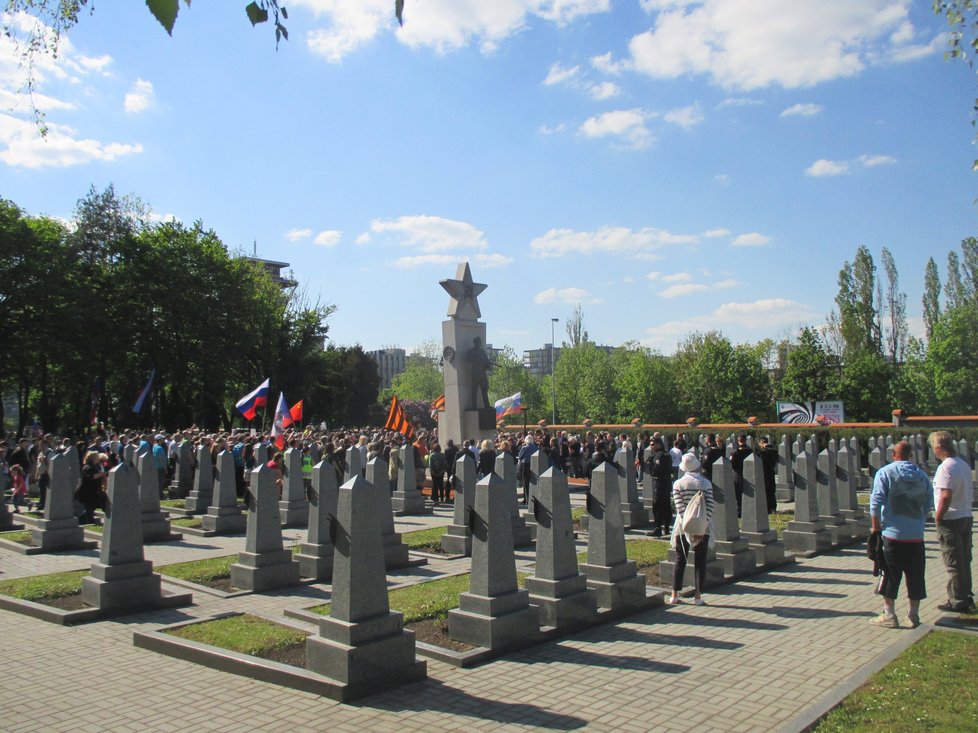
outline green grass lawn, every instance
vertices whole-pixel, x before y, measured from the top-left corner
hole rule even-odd
[[[185,508],[186,504],[186,499],[168,499],[160,501],[160,506],[164,508]]]
[[[789,522],[794,521],[795,515],[793,511],[780,511],[769,515],[769,525],[771,529],[776,530],[779,537],[780,537],[785,529],[786,529]]]
[[[0,581],[0,594],[24,600],[39,602],[72,595],[81,591],[81,579],[88,574],[88,570],[82,570],[11,579]]]
[[[32,532],[29,530],[14,530],[0,533],[0,539],[23,544],[29,542],[32,537]]]
[[[389,591],[390,608],[403,614],[405,623],[431,619],[445,619],[449,611],[458,607],[460,594],[469,590],[471,576],[467,573],[399,588]],[[315,607],[308,610],[320,615],[329,615],[332,605],[327,603]],[[527,574],[517,573],[518,585],[522,587]]]
[[[969,732],[978,730],[978,689],[974,684],[974,675],[978,665],[978,635],[940,631],[930,633],[878,673],[834,710],[815,730],[819,733],[917,733],[921,731],[954,731]]]
[[[572,522],[579,522],[581,518],[587,515],[587,510],[585,506],[572,508],[571,514]]]
[[[188,517],[180,517],[171,520],[171,525],[179,527],[202,528],[202,519],[198,516],[192,516]]]
[[[300,643],[308,636],[304,633],[256,616],[246,614],[238,616],[216,619],[169,630],[166,633],[182,638],[250,655],[261,655],[273,650],[292,646]]]
[[[409,549],[422,551],[431,550],[440,550],[441,546],[441,538],[445,533],[448,528],[443,526],[409,532],[402,535],[402,542],[407,545]]]
[[[626,555],[628,559],[636,561],[637,567],[642,568],[655,565],[666,558],[669,548],[669,543],[653,540],[628,540],[626,544]],[[587,559],[587,551],[582,551],[577,556],[579,563],[585,563]]]
[[[237,561],[238,555],[231,555],[160,566],[155,568],[157,573],[195,583],[205,583],[230,577],[230,566]]]

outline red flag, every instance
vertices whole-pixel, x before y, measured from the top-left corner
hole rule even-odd
[[[299,400],[297,403],[290,408],[290,415],[293,422],[302,422],[303,404],[303,400]]]
[[[387,420],[385,424],[385,428],[397,431],[404,435],[411,441],[414,437],[414,428],[408,420],[404,411],[397,397],[392,395],[391,408]]]

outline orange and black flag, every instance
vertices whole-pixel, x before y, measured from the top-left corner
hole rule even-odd
[[[392,395],[390,411],[384,428],[396,431],[402,434],[410,440],[413,440],[415,431],[408,419],[397,397]]]
[[[437,412],[442,411],[446,409],[446,399],[444,393],[432,403],[431,416],[433,419],[437,419]]]

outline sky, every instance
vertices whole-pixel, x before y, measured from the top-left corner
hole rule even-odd
[[[140,2],[97,2],[63,41],[58,58],[38,61],[35,101],[45,113],[50,133],[41,140],[22,89],[24,74],[11,41],[0,38],[0,194],[31,214],[69,218],[91,186],[139,196],[159,219],[200,220],[234,250],[288,263],[309,300],[336,305],[328,334],[332,344],[413,349],[426,339],[439,339],[449,297],[438,284],[468,260],[475,280],[489,285],[479,300],[489,343],[521,351],[551,342],[551,318],[558,318],[557,342],[578,303],[592,341],[614,346],[633,340],[668,354],[691,332],[719,329],[736,343],[795,336],[802,325],[822,325],[833,306],[839,268],[864,244],[879,262],[883,246],[895,255],[912,331],[919,334],[924,265],[932,255],[943,272],[946,253],[975,232],[978,185],[970,114],[978,83],[964,63],[945,60],[946,28],[927,0],[408,0],[400,28],[390,0],[286,0],[288,39],[276,47],[271,26],[250,27],[242,0],[183,4],[170,38]]]

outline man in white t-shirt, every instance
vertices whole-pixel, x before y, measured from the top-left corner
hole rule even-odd
[[[942,555],[949,577],[947,588],[948,601],[937,608],[949,612],[974,612],[975,608],[972,592],[972,518],[973,486],[970,466],[958,456],[951,436],[946,431],[937,431],[929,434],[928,441],[936,456],[941,462],[936,472],[933,484],[935,493],[935,518]]]

